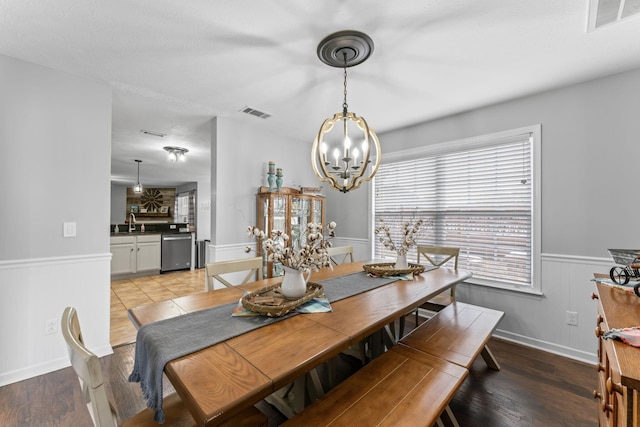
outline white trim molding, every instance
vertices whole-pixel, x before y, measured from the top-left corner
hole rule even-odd
[[[111,253],[103,253],[101,254],[78,255],[68,256],[60,256],[29,259],[7,260],[0,261],[0,270],[4,269],[31,268],[38,266],[85,263],[89,263],[105,261],[111,261],[112,255]]]

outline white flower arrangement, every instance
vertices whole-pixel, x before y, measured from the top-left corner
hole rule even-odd
[[[375,234],[384,233],[379,239],[382,244],[388,249],[394,251],[399,255],[406,255],[409,249],[417,245],[415,237],[423,223],[422,219],[417,220],[415,223],[404,222],[402,228],[402,240],[400,244],[396,244],[391,237],[389,227],[381,218],[380,223],[382,224],[375,228]]]
[[[327,248],[331,247],[331,243],[328,239],[335,236],[336,223],[332,221],[327,226],[327,238],[323,233],[324,228],[322,224],[316,223],[311,223],[307,224],[307,235],[306,244],[296,251],[295,251],[287,245],[289,238],[287,234],[280,230],[273,230],[268,237],[265,232],[254,226],[248,226],[247,230],[249,237],[262,240],[261,244],[269,262],[276,262],[293,269],[302,270],[305,272],[326,267],[332,268],[330,257],[327,252]],[[253,249],[247,245],[244,252],[249,252]]]

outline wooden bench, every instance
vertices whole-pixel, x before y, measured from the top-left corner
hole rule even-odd
[[[399,345],[409,347],[432,355],[469,369],[480,353],[490,369],[500,370],[500,366],[487,347],[487,343],[500,320],[505,315],[502,311],[476,306],[456,301],[444,308],[400,340]]]
[[[388,351],[370,363],[284,424],[285,426],[364,425],[414,425],[431,426],[435,424],[459,426],[448,404],[468,374],[468,370],[480,353],[490,369],[499,370],[499,365],[487,347],[487,343],[504,313],[499,311],[455,301],[444,308],[401,340]]]
[[[394,346],[388,351],[365,366],[301,412],[286,422],[284,426],[366,425],[389,426],[409,425],[414,426],[428,426],[448,424],[458,425],[448,404],[468,374],[468,370],[450,362],[407,347]]]

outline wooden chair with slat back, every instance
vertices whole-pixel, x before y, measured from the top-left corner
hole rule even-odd
[[[214,290],[214,281],[216,280],[228,287],[246,283],[252,280],[262,280],[263,276],[263,257],[256,257],[254,258],[242,259],[214,262],[206,264],[205,288],[209,291]],[[224,274],[243,272],[248,271],[247,275],[241,283],[233,284],[221,276]]]
[[[96,427],[118,427],[116,410],[107,397],[101,362],[98,357],[87,348],[84,343],[76,310],[72,307],[66,307],[63,313],[61,323],[62,334],[66,342],[72,367],[78,376],[84,397],[92,419]],[[197,425],[181,399],[175,392],[163,397],[163,410],[165,414],[165,425],[180,427]],[[267,417],[255,407],[251,406],[225,422],[222,426],[267,426]],[[153,421],[154,412],[149,409],[144,409],[122,423],[121,427],[158,427],[157,423]]]
[[[457,271],[460,248],[456,247],[433,246],[417,245],[417,251],[418,255],[417,260],[419,264],[423,256],[427,262],[433,266],[439,267],[449,265],[453,262],[453,268]],[[455,300],[455,287],[451,287],[449,291],[436,296],[421,307],[433,311],[438,311]]]
[[[417,262],[421,264],[421,258],[426,259],[422,263],[436,267],[447,266],[453,264],[453,268],[457,270],[460,248],[456,247],[417,245],[417,251],[418,255]],[[446,306],[455,301],[455,286],[449,289],[451,290],[441,293],[419,307],[431,311],[439,311]],[[403,316],[400,320],[400,337],[402,337],[404,332],[405,320]],[[415,312],[415,323],[417,328],[419,321],[419,313],[417,309],[410,314]]]
[[[353,262],[353,248],[352,245],[331,247],[326,250],[331,259],[331,262],[335,265],[342,264],[348,262]]]

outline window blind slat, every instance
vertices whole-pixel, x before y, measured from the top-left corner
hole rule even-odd
[[[392,239],[396,242],[401,240],[402,223],[420,218],[426,222],[416,239],[419,244],[460,247],[459,267],[473,271],[474,277],[524,286],[531,286],[532,255],[531,251],[532,229],[531,147],[528,135],[522,135],[518,138],[508,138],[503,142],[457,152],[440,152],[427,157],[382,164],[375,178],[375,220],[378,225],[381,219],[390,227]],[[375,256],[395,258],[396,254],[385,248],[377,238],[374,245]],[[408,254],[409,259],[417,259],[417,253],[414,247]]]

